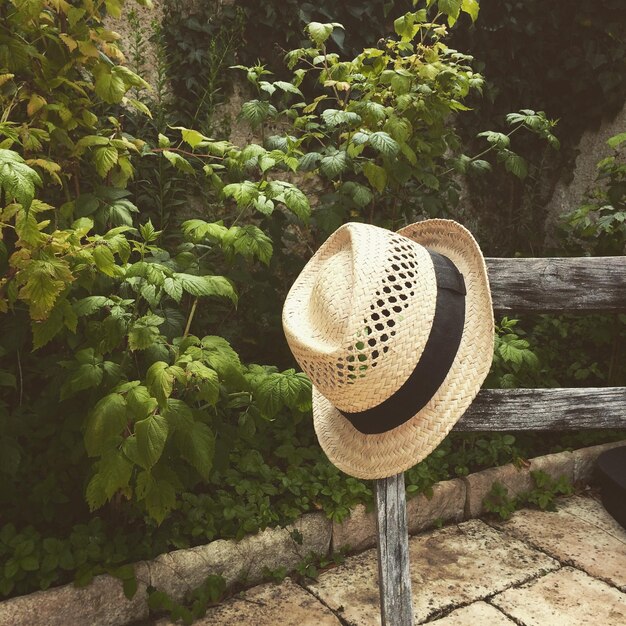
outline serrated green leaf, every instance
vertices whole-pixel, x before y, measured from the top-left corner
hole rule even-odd
[[[180,302],[182,296],[183,290],[182,286],[179,280],[171,277],[167,277],[164,281],[163,286],[164,291],[174,300],[177,302]]]
[[[287,93],[290,93],[302,96],[302,92],[296,86],[291,83],[284,81],[278,81],[273,82],[273,86]]]
[[[129,411],[135,419],[143,419],[156,410],[158,403],[156,399],[152,397],[146,386],[141,385],[137,385],[129,389],[126,396],[126,400]]]
[[[514,153],[509,152],[506,157],[504,163],[506,170],[512,173],[517,177],[521,179],[525,178],[528,173],[528,167],[526,161],[520,156]]]
[[[49,258],[48,259],[34,260],[30,262],[27,268],[23,271],[22,280],[26,279],[26,282],[19,292],[19,297],[29,303],[31,318],[35,320],[45,319],[54,305],[59,295],[74,278],[70,272],[66,261],[61,259]]]
[[[146,374],[146,385],[151,395],[157,399],[160,405],[165,405],[167,399],[171,394],[173,390],[174,378],[174,374],[168,364],[162,361],[157,361],[151,365]]]
[[[208,480],[213,462],[215,446],[215,437],[212,431],[206,424],[199,422],[194,422],[189,429],[179,431],[176,435],[176,444],[183,458],[195,468],[204,480]]]
[[[113,254],[109,247],[106,244],[96,246],[93,250],[93,259],[98,269],[105,274],[109,276],[115,276],[117,273],[117,268]]]
[[[313,42],[319,46],[321,46],[331,35],[335,26],[334,24],[330,23],[311,22],[304,28]],[[337,24],[337,26],[343,28],[341,25]]]
[[[350,197],[357,207],[362,208],[368,205],[373,199],[373,194],[368,188],[363,185],[350,181],[343,184],[340,189],[342,193],[346,193]]]
[[[119,436],[126,425],[127,419],[127,406],[124,397],[117,393],[111,393],[104,397],[96,404],[87,421],[84,439],[87,452],[89,456],[96,456],[103,453],[111,440]]]
[[[87,486],[86,495],[87,501],[91,510],[98,508],[107,501],[111,499],[120,489],[124,489],[128,486],[131,476],[133,467],[126,457],[120,450],[112,449],[105,452],[98,462],[96,472]]]
[[[32,320],[33,342],[33,349],[35,350],[45,345],[55,337],[64,327],[75,333],[77,322],[76,314],[68,301],[64,299],[58,301],[50,312],[47,319],[40,321]]]
[[[186,173],[195,174],[193,167],[191,165],[184,157],[177,153],[169,150],[163,150],[161,154],[178,170]]]
[[[140,420],[135,423],[135,432],[137,443],[137,449],[140,456],[143,461],[143,466],[149,468],[156,464],[163,452],[169,431],[167,419],[161,415],[157,414],[152,414],[144,419]]]
[[[277,111],[275,107],[268,102],[255,99],[243,104],[241,110],[241,117],[247,121],[253,129],[257,128],[260,125],[267,119],[276,115]]]
[[[25,210],[19,212],[16,217],[15,230],[21,242],[24,242],[34,247],[39,245],[45,241],[45,236],[40,230],[47,224],[38,221],[32,211],[27,213]]]
[[[25,163],[23,158],[18,153],[11,150],[4,149],[0,149],[0,189],[4,191],[6,204],[8,204],[14,199],[21,204],[25,211],[29,209],[34,198],[35,190],[35,186],[40,186],[43,184],[39,174]]]
[[[259,195],[259,191],[257,185],[250,181],[244,181],[240,183],[234,183],[226,185],[222,190],[225,197],[233,197],[236,201],[238,206],[243,208],[249,206]]]
[[[210,405],[214,405],[217,401],[219,397],[219,381],[217,372],[213,369],[208,367],[199,361],[192,361],[187,364],[186,371],[193,377],[195,386],[199,389],[197,393],[199,399],[203,400]]]
[[[114,302],[105,296],[90,296],[76,301],[72,305],[77,316],[80,317],[93,314],[103,308],[112,306]]]
[[[301,373],[297,373],[292,368],[282,373],[270,374],[259,383],[255,389],[259,407],[265,416],[273,419],[284,406],[296,410],[304,399],[310,395],[311,385],[307,377]]]
[[[143,471],[138,474],[136,484],[136,490],[138,499],[144,502],[148,513],[159,525],[164,520],[168,512],[176,506],[176,493],[175,486],[169,481],[160,479],[158,480],[151,475],[149,471]]]
[[[379,192],[383,191],[387,182],[387,173],[385,169],[368,160],[363,166],[363,172],[371,185]]]
[[[221,241],[228,230],[223,224],[215,222],[208,222],[198,219],[184,221],[181,226],[183,232],[187,239],[189,239],[197,243],[206,238],[213,241],[217,242]]]
[[[122,99],[127,91],[127,87],[123,77],[115,68],[101,61],[94,69],[93,73],[95,80],[95,91],[98,96],[107,103],[114,104],[119,103]]]
[[[490,143],[500,148],[507,148],[510,144],[510,138],[506,135],[502,133],[493,131],[485,131],[478,134],[477,133],[477,137],[483,137]]]
[[[242,255],[245,259],[249,260],[256,258],[267,265],[271,258],[273,251],[272,241],[264,232],[257,227],[252,225],[247,225],[243,227],[234,226],[230,228],[223,240],[223,244],[226,249]]]
[[[392,138],[399,142],[405,142],[411,136],[412,130],[411,124],[408,119],[392,116],[385,122],[384,129]]]
[[[191,428],[193,424],[193,417],[191,409],[184,401],[172,398],[168,398],[166,407],[163,411],[163,415],[167,420],[170,428],[170,432],[180,430],[187,430]]]
[[[104,479],[97,472],[90,480],[87,486],[85,496],[90,511],[94,511],[104,505],[108,500],[105,492]]]
[[[319,163],[322,157],[321,153],[315,152],[305,153],[300,159],[299,162],[299,169],[303,171],[310,171],[314,169]]]
[[[128,334],[128,345],[131,351],[140,350],[144,350],[150,347],[159,341],[161,334],[157,325],[153,325],[145,322],[143,317],[141,318],[132,324]],[[162,324],[164,320],[163,318],[159,318]]]
[[[448,16],[448,23],[450,27],[455,23],[459,16],[461,9],[462,4],[462,0],[438,0],[438,9],[443,13]]]
[[[243,375],[240,360],[238,355],[224,338],[219,336],[204,336],[201,341],[203,360],[218,373],[220,380],[224,380],[228,384],[241,384]]]
[[[201,133],[193,129],[179,128],[181,131],[183,141],[185,142],[193,149],[199,145],[202,141],[206,139]]]
[[[346,170],[348,165],[348,159],[346,153],[343,151],[339,151],[321,158],[319,169],[327,178],[334,178],[339,174]]]
[[[307,223],[311,210],[307,197],[301,190],[295,187],[290,187],[285,190],[283,195],[284,199],[284,204],[298,217],[303,221]]]
[[[399,152],[400,148],[399,145],[388,133],[381,131],[370,134],[369,141],[370,145],[386,157],[393,157]]]
[[[103,379],[104,373],[101,362],[92,362],[82,364],[72,372],[61,388],[60,397],[63,400],[68,398],[83,390],[99,386]]]
[[[478,0],[462,0],[461,10],[466,13],[470,16],[473,22],[475,22],[478,16],[480,8],[479,5]]]
[[[182,289],[191,295],[198,297],[203,296],[215,296],[226,297],[236,304],[237,300],[237,295],[230,281],[222,276],[210,276],[212,275],[199,276],[181,273],[174,273],[173,278],[180,283]]]
[[[322,114],[322,118],[328,126],[333,127],[344,124],[353,125],[361,123],[362,119],[357,113],[349,111],[345,111],[334,109],[327,109]]]
[[[271,215],[275,207],[274,202],[263,195],[259,195],[259,197],[255,200],[253,204],[256,210],[265,215]]]
[[[359,113],[368,121],[376,124],[385,120],[387,113],[385,108],[382,104],[375,102],[367,101],[365,102],[359,103],[358,108]]]

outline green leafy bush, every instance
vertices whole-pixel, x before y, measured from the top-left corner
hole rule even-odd
[[[626,131],[610,138],[606,143],[614,152],[597,163],[598,174],[595,183],[587,192],[587,201],[566,216],[561,225],[561,237],[572,251],[601,256],[608,255],[623,255],[626,249]]]
[[[558,496],[571,495],[574,487],[565,475],[555,479],[545,472],[539,470],[530,472],[535,487],[528,492],[524,492],[513,498],[509,496],[507,487],[496,481],[483,501],[485,511],[496,515],[502,520],[508,520],[515,510],[530,505],[539,509],[551,511],[556,510],[555,501]]]

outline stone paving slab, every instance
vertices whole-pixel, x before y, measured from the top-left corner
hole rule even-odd
[[[479,601],[467,606],[453,611],[443,618],[427,622],[429,625],[444,626],[476,626],[480,624],[487,626],[516,626],[514,622],[508,618],[500,611],[486,602]]]
[[[514,538],[498,531],[479,520],[471,520],[464,523],[410,538],[409,545],[414,612],[416,623],[421,623],[436,613],[478,600],[558,568],[560,563]],[[320,576],[318,581],[308,584],[308,588],[350,626],[369,626],[380,623],[377,559],[376,550],[372,549],[356,556],[347,558],[344,564]]]
[[[497,527],[514,536],[521,539],[546,552],[563,563],[571,564],[583,570],[592,576],[602,579],[626,592],[626,532],[606,511],[602,504],[591,498],[575,497],[559,500],[556,513],[528,509],[516,512],[509,521],[497,523]]]
[[[523,626],[624,626],[626,622],[626,594],[571,567],[564,567],[523,586],[505,591],[492,598],[491,602],[521,624]]]
[[[205,617],[194,621],[194,626],[322,626],[341,626],[340,622],[332,612],[308,592],[287,578],[280,584],[264,584],[251,589],[245,593],[207,611]],[[165,626],[171,623],[168,619],[158,621],[157,626]]]

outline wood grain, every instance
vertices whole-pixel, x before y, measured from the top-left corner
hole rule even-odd
[[[486,258],[494,308],[499,313],[532,311],[541,312],[626,311],[626,257],[532,258]]]
[[[413,613],[410,575],[404,473],[387,478],[375,480],[375,491],[377,522],[378,546],[379,586],[380,593],[382,626],[413,626],[414,622]]]
[[[511,389],[481,390],[476,398],[454,429],[461,431],[565,430],[626,428],[626,387],[608,387],[604,388]]]

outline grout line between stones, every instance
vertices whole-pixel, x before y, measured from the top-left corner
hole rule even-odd
[[[503,533],[520,541],[529,547],[557,561],[562,566],[571,567],[580,571],[592,578],[600,581],[614,588],[622,593],[626,593],[624,589],[612,581],[592,573],[586,570],[580,565],[569,559],[561,557],[551,552],[548,548],[542,547],[534,543],[531,538],[523,537],[519,536],[512,532],[508,531],[504,528],[500,528],[489,521],[482,520],[488,525],[495,530]]]
[[[494,605],[492,601],[491,601],[494,596],[489,597],[491,598],[485,600],[485,602],[504,615],[506,618],[510,620],[518,626],[529,626],[523,622],[519,619],[515,617],[500,607]]]
[[[338,620],[342,626],[351,626],[351,624],[342,616],[330,606],[320,597],[312,590],[298,581],[293,581],[293,578],[292,581],[302,588],[305,591],[316,599],[320,604],[328,609]]]
[[[491,605],[490,599],[510,589],[517,588],[539,579],[553,572],[559,571],[561,567],[559,562],[559,566],[553,569],[545,571],[542,568],[538,573],[529,575],[527,578],[510,584],[495,592],[478,597],[469,602],[459,603],[447,608],[441,609],[435,612],[423,622],[419,622],[419,624],[427,624],[446,616],[458,609],[463,608],[480,601],[488,602]],[[497,607],[493,607],[499,610],[501,610]],[[521,626],[527,626],[522,623]]]

